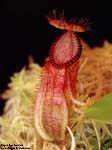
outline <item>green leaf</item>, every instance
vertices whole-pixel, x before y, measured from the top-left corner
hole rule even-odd
[[[94,104],[87,109],[85,113],[88,118],[91,119],[92,119],[99,122],[104,123],[110,123],[108,124],[112,123],[112,94],[108,94],[110,95],[107,95],[101,98]]]

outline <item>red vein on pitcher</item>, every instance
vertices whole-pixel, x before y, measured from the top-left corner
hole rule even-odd
[[[82,49],[79,37],[74,32],[74,31],[83,32],[82,30],[86,30],[84,25],[84,27],[80,26],[80,30],[75,30],[77,29],[71,28],[66,22],[62,23],[63,20],[56,20],[58,21],[52,19],[48,18],[49,23],[61,29],[68,29],[59,37],[58,37],[51,47],[49,52],[49,56],[45,63],[45,65],[43,68],[43,72],[42,79],[39,86],[35,102],[34,109],[34,121],[36,130],[43,139],[49,141],[63,141],[65,138],[65,133],[67,129],[69,113],[70,111],[72,102],[71,101],[71,97],[76,97],[76,84],[77,74],[79,66],[79,60],[81,53]],[[72,26],[74,26],[73,23]]]

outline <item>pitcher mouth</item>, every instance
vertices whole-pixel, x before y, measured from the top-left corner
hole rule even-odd
[[[56,41],[60,38],[59,36],[51,47],[49,53],[49,57],[51,62],[54,67],[58,68],[62,68],[69,67],[70,66],[78,60],[79,60],[80,57],[82,52],[82,47],[81,42],[77,34],[75,33],[73,33],[75,41],[76,41],[77,49],[77,53],[72,57],[71,58],[71,59],[64,62],[65,63],[60,62],[62,63],[57,63],[54,57],[55,49]],[[65,32],[61,35],[62,37]]]

